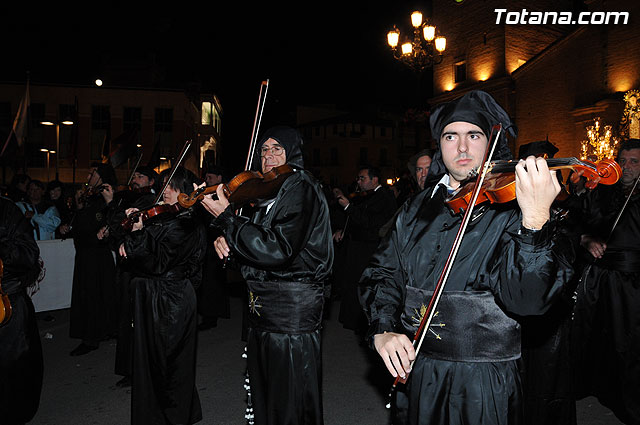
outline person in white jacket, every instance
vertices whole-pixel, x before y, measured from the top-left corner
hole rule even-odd
[[[16,204],[30,222],[34,229],[34,236],[35,240],[50,240],[55,239],[55,230],[61,224],[61,219],[57,208],[52,204],[46,201],[44,197],[44,184],[38,180],[32,180],[29,184],[27,190],[27,201],[16,202]]]

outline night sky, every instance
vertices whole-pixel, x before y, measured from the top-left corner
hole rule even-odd
[[[46,10],[32,6],[2,6],[0,11],[8,23],[0,29],[4,56],[0,81],[24,81],[28,70],[32,82],[90,85],[99,76],[105,79],[105,85],[121,86],[131,84],[125,81],[109,81],[104,75],[109,63],[138,62],[153,58],[164,76],[157,87],[184,88],[194,84],[203,91],[218,94],[224,110],[223,127],[225,145],[248,145],[261,81],[268,78],[270,83],[262,130],[279,123],[293,124],[295,105],[331,104],[356,110],[367,104],[383,102],[388,105],[403,107],[416,106],[419,78],[393,58],[386,44],[386,33],[394,24],[409,28],[409,14],[417,8],[427,14],[428,2],[396,1],[382,5],[366,3],[360,8],[347,1],[338,2],[296,3],[275,6],[270,1],[263,6],[237,1],[224,3],[217,1],[209,5],[182,11],[178,2],[164,8],[155,3],[147,10],[140,6],[113,7],[104,2],[102,11],[94,1],[67,13],[66,3],[49,3]]]

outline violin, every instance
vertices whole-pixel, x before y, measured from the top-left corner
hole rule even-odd
[[[155,205],[149,208],[137,211],[132,213],[121,222],[121,226],[127,231],[131,231],[133,229],[133,225],[137,222],[139,218],[142,218],[143,223],[149,219],[162,215],[171,214],[175,214],[181,211],[182,209],[179,204],[163,204]]]
[[[3,262],[0,258],[0,296],[1,300],[0,305],[0,326],[1,326],[7,323],[11,317],[12,313],[12,308],[8,294],[4,293],[2,289],[1,282],[3,274]]]
[[[285,164],[274,168],[264,174],[256,171],[244,171],[238,174],[226,184],[222,183],[223,191],[230,203],[239,206],[259,200],[269,199],[274,198],[277,194],[284,181],[294,173],[294,169],[289,164]],[[219,185],[202,187],[195,190],[189,195],[181,192],[178,196],[178,203],[184,208],[189,208],[209,194],[215,194]]]
[[[515,167],[519,161],[516,160],[502,160],[490,162],[489,170],[478,195],[475,205],[487,202],[494,203],[506,203],[516,198],[515,183]],[[576,171],[586,178],[585,186],[589,189],[593,189],[599,184],[611,185],[616,183],[622,175],[621,167],[613,159],[605,159],[597,163],[579,160],[574,157],[569,158],[551,158],[546,160],[550,170],[569,169]],[[473,189],[473,180],[463,185],[444,202],[455,212],[464,212],[469,205]],[[567,196],[561,192],[560,196]]]
[[[164,187],[157,196],[152,206],[132,213],[121,222],[121,226],[127,231],[131,231],[134,225],[141,217],[143,222],[149,219],[162,215],[171,214],[175,214],[181,211],[182,209],[178,203],[172,204],[161,204],[159,203],[162,198],[165,191],[169,185],[178,167],[184,159],[192,143],[192,140],[187,140],[184,145],[180,154],[177,163],[172,168],[167,178],[164,183]]]
[[[104,191],[105,187],[104,185],[99,185],[95,186],[87,186],[79,197],[81,203],[86,203],[87,199],[91,197]]]

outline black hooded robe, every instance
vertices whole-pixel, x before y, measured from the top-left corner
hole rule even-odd
[[[532,232],[522,227],[522,218],[515,200],[506,204],[480,205],[474,210],[434,317],[415,360],[404,391],[398,391],[394,413],[396,422],[417,425],[487,424],[504,425],[521,424],[523,403],[520,369],[520,325],[512,316],[540,315],[546,311],[574,274],[567,255],[570,243],[557,233],[555,220],[548,221],[540,230]],[[446,262],[462,220],[461,214],[453,214],[445,203],[448,188],[439,181],[448,172],[438,150],[434,156],[424,190],[404,204],[391,231],[381,243],[361,279],[361,301],[370,322],[368,337],[373,348],[373,335],[389,332],[405,333],[412,340]],[[440,136],[447,124],[460,121],[476,124],[489,137],[493,125],[501,122],[505,131],[515,136],[516,132],[504,110],[485,92],[473,91],[455,101],[435,107],[430,116],[432,134]],[[504,137],[500,137],[493,159],[510,159],[511,155]]]
[[[185,214],[184,216],[157,219],[125,237],[124,246],[132,276],[134,332],[133,339],[132,410],[132,424],[194,424],[202,419],[200,402],[196,388],[196,362],[197,320],[195,286],[200,283],[206,240],[205,230],[199,221]]]
[[[333,260],[333,249],[328,206],[318,182],[305,171],[299,169],[286,179],[269,208],[263,204],[250,220],[233,214],[233,205],[228,208],[214,220],[214,225],[222,231],[236,261],[242,265],[241,270],[249,291],[249,331],[247,337],[247,360],[255,425],[323,424],[321,341],[320,331],[324,301],[324,285],[329,276]],[[301,139],[294,129],[275,128],[265,134],[257,149],[270,137],[276,139],[286,150],[288,164],[297,168],[302,166]]]
[[[106,224],[106,204],[101,194],[96,194],[89,198],[88,203],[85,207],[76,211],[72,226],[72,232],[75,250],[75,258],[70,315],[70,338],[79,338],[90,344],[97,344],[101,341],[116,335],[117,331],[117,304],[115,274],[115,260],[107,241],[97,239],[97,232]]]
[[[627,424],[640,424],[640,194],[636,193],[631,197],[612,234],[608,236],[626,199],[621,183],[611,186],[599,186],[585,196],[584,217],[585,233],[607,240],[607,248],[603,257],[593,262],[593,257],[585,250],[586,265],[576,292],[576,303],[574,309],[574,318],[571,329],[573,363],[575,368],[574,383],[578,399],[591,395],[596,396],[603,405],[611,409],[620,420]]]
[[[0,422],[7,425],[22,424],[30,421],[37,411],[40,399],[43,375],[43,355],[34,307],[31,300],[25,289],[34,277],[34,271],[38,271],[39,250],[33,236],[33,229],[20,210],[9,199],[0,197],[0,256],[4,265],[2,284],[3,291],[8,294],[12,309],[12,316],[6,324],[0,327]]]
[[[554,224],[548,223],[534,235],[521,234],[521,217],[516,208],[492,207],[486,209],[468,228],[446,287],[435,323],[427,334],[423,350],[418,354],[407,384],[408,424],[521,424],[522,394],[520,373],[517,361],[520,356],[519,325],[505,313],[532,315],[543,313],[572,273],[569,264],[565,262],[554,238]],[[427,303],[441,272],[461,221],[460,215],[453,215],[444,203],[444,190],[438,190],[433,199],[429,198],[433,190],[431,185],[403,208],[388,239],[384,240],[361,279],[363,305],[370,321],[370,336],[388,331],[404,333],[413,339],[423,306]],[[456,324],[463,319],[458,315],[471,315],[474,304],[456,312],[472,296],[491,306],[491,316],[484,314],[478,323],[481,329],[492,330],[510,342],[482,340],[484,334],[468,322],[468,327]],[[446,348],[461,345],[460,352],[469,352],[464,358],[449,355]],[[487,349],[488,353],[476,349],[476,345]],[[452,307],[447,304],[447,296],[451,299]],[[444,348],[440,353],[439,340]],[[456,334],[457,327],[463,334]]]

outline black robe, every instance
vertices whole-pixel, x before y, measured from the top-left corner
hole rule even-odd
[[[142,230],[130,232],[124,243],[130,270],[133,276],[131,281],[134,303],[133,311],[134,323],[132,391],[132,424],[191,424],[202,420],[201,408],[195,382],[196,364],[197,317],[195,287],[200,281],[204,256],[206,237],[204,228],[199,221],[186,214],[175,217],[163,218],[146,223]]]
[[[0,257],[4,265],[4,274],[2,278],[2,289],[8,295],[12,308],[12,316],[6,324],[0,327],[0,422],[9,425],[29,422],[35,414],[39,405],[43,375],[43,361],[41,343],[33,304],[25,289],[37,276],[40,269],[38,264],[39,250],[33,236],[33,229],[28,221],[14,203],[6,198],[0,197]]]
[[[599,186],[585,196],[583,222],[585,233],[607,240],[607,247],[603,258],[596,260],[584,249],[585,265],[581,280],[576,291],[576,302],[572,327],[572,352],[575,369],[575,387],[578,399],[591,395],[596,396],[602,404],[610,408],[621,421],[628,424],[640,424],[640,193],[633,194],[613,232],[609,237],[614,222],[626,199],[620,183],[612,186]]]
[[[328,207],[319,183],[306,171],[297,171],[284,182],[268,212],[265,205],[255,213],[251,220],[234,215],[232,205],[214,221],[214,225],[222,231],[236,261],[242,265],[241,269],[249,290],[249,315],[250,327],[247,339],[248,370],[256,425],[323,424],[322,395],[322,376],[320,331],[324,298],[324,285],[329,276],[333,260],[333,249]]]
[[[76,211],[72,224],[72,233],[76,252],[75,258],[70,315],[70,336],[92,344],[96,344],[103,340],[116,335],[117,323],[117,305],[115,281],[115,261],[107,241],[97,239],[97,233],[106,223],[106,205],[101,195],[99,194],[91,197],[87,206]]]
[[[128,262],[123,260],[118,254],[119,247],[128,233],[122,224],[126,217],[126,209],[131,208],[143,209],[154,204],[156,194],[148,192],[121,191],[115,193],[113,201],[108,206],[106,214],[106,222],[109,231],[107,241],[112,250],[116,255],[116,269],[115,273],[116,291],[116,312],[118,320],[117,331],[117,340],[114,371],[117,375],[126,376],[131,376],[133,353],[133,303],[130,283],[132,275]]]
[[[387,188],[381,187],[378,190],[366,195],[362,199],[354,198],[345,212],[347,219],[344,238],[346,242],[344,250],[345,259],[337,273],[336,279],[340,281],[341,290],[341,306],[339,314],[339,320],[345,328],[364,333],[367,323],[358,298],[358,282],[361,275],[378,245],[380,239],[379,232],[382,226],[392,217],[396,210],[396,205],[394,196]]]
[[[557,242],[554,223],[548,222],[540,231],[530,234],[521,228],[521,217],[516,205],[477,206],[448,279],[446,288],[437,310],[439,314],[428,331],[408,379],[401,413],[408,424],[519,424],[522,418],[522,392],[518,361],[520,354],[519,326],[509,315],[534,315],[544,313],[573,273],[570,265],[562,255],[567,246]],[[388,331],[404,333],[412,340],[423,312],[446,261],[461,222],[461,216],[452,214],[444,203],[446,191],[442,185],[431,199],[432,185],[405,204],[392,231],[383,241],[361,279],[361,300],[370,322],[369,335],[372,344],[374,335]],[[488,318],[481,315],[477,323],[466,323],[457,334],[452,328],[483,308],[492,315]],[[461,357],[455,350],[447,351],[448,346],[455,346],[466,355]],[[466,309],[467,302],[477,302]]]

